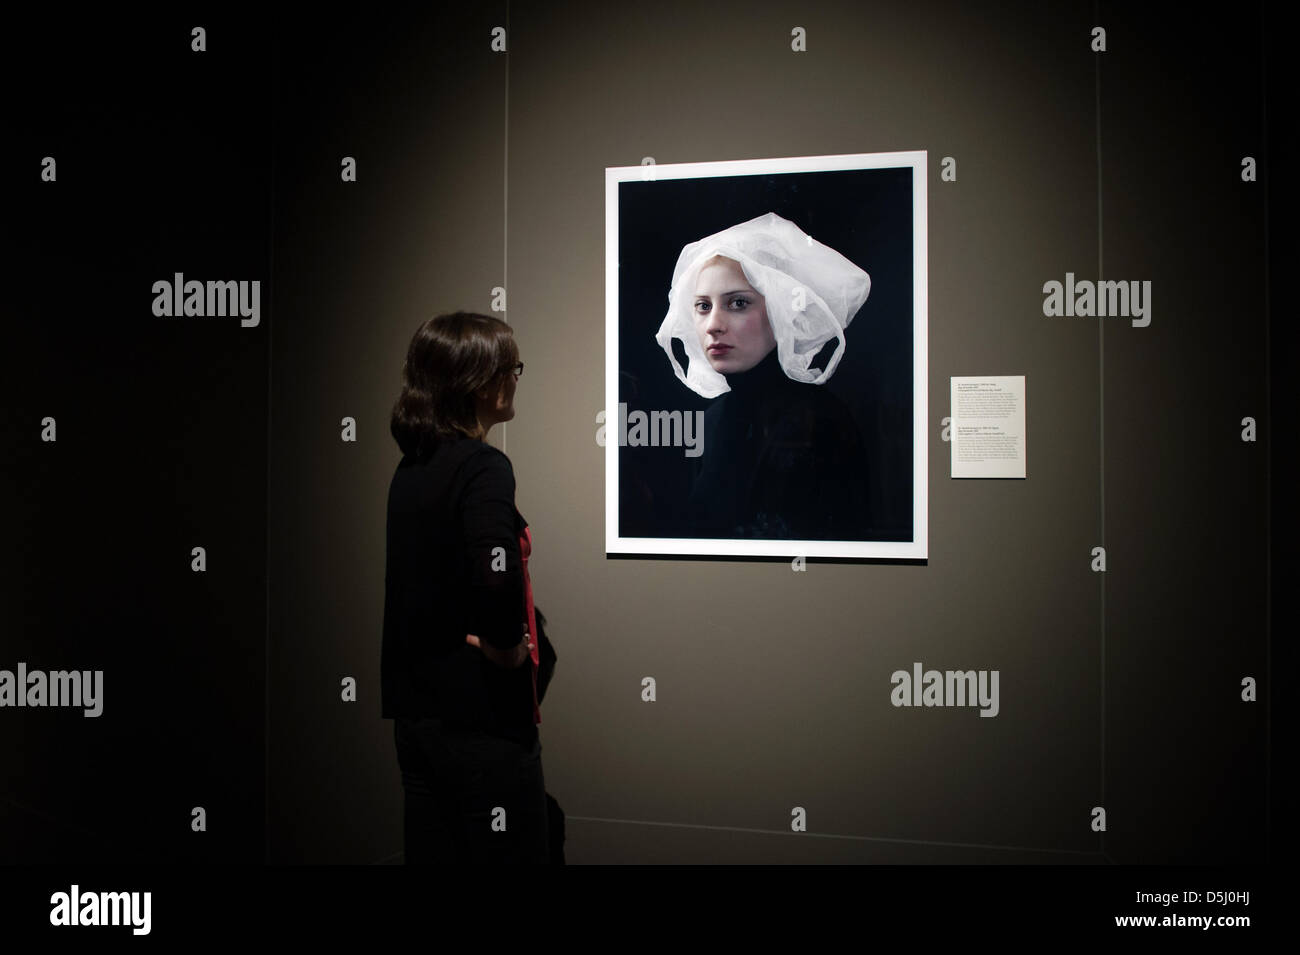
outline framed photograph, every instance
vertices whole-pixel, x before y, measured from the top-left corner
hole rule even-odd
[[[900,152],[606,168],[606,403],[598,419],[606,453],[606,552],[610,555],[672,555],[924,560],[927,556],[927,255],[926,152]]]

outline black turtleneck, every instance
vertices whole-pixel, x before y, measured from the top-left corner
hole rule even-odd
[[[725,397],[729,395],[751,397],[770,388],[787,386],[802,387],[803,383],[797,382],[789,378],[780,364],[777,350],[775,346],[756,366],[744,372],[732,373],[725,376],[730,391],[719,397]]]
[[[867,460],[861,437],[847,407],[823,386],[794,381],[784,374],[775,348],[749,371],[726,375],[730,391],[713,400],[704,417],[704,446],[686,510],[685,537],[833,540],[864,540],[868,525]]]

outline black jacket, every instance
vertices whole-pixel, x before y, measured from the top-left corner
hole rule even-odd
[[[507,455],[480,440],[442,440],[420,457],[405,456],[397,466],[388,495],[385,594],[381,665],[382,717],[438,717],[448,724],[527,740],[537,737],[533,719],[532,662],[510,671],[491,663],[481,650],[465,643],[467,632],[504,650],[516,646],[524,634],[525,600],[519,537],[527,523],[514,506],[515,480]]]
[[[761,362],[746,372],[726,375],[730,391],[715,399],[704,414],[703,454],[697,460],[697,470],[686,510],[687,524],[679,534],[684,537],[822,540],[871,540],[871,518],[867,492],[870,470],[866,449],[848,407],[826,387],[794,381],[785,374],[775,348]]]

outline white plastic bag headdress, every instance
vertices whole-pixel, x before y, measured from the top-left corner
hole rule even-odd
[[[682,383],[709,399],[731,390],[724,376],[709,365],[699,338],[694,312],[695,285],[704,263],[717,254],[738,261],[750,285],[764,297],[767,315],[776,340],[778,359],[788,378],[817,385],[830,378],[846,349],[844,330],[868,297],[871,284],[869,274],[833,249],[809,237],[793,223],[771,212],[686,245],[678,258],[669,292],[669,307],[656,337]],[[809,365],[831,338],[838,339],[838,347],[820,373]],[[684,372],[671,347],[674,337],[681,340],[690,362]]]

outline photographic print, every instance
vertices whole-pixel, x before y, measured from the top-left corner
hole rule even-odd
[[[926,152],[906,152],[607,168],[606,407],[601,417],[606,453],[606,553],[920,560],[926,558]]]

